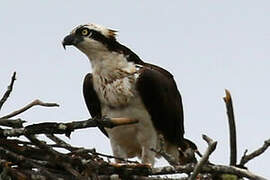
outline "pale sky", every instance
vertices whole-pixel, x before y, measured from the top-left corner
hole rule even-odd
[[[238,139],[238,163],[245,149],[250,152],[261,146],[265,140],[270,138],[270,112],[269,108],[270,96],[269,78],[270,74],[270,22],[270,1],[264,0],[257,1],[241,0],[212,1],[208,0],[200,1],[191,0],[187,1],[180,0],[164,1],[123,1],[72,1],[60,0],[36,1],[32,0],[18,1],[11,0],[2,2],[0,8],[1,45],[0,96],[4,93],[14,70],[18,74],[12,94],[1,111],[1,116],[19,108],[37,98],[47,102],[55,102],[60,104],[60,108],[49,108],[35,107],[18,117],[27,120],[29,124],[47,121],[66,122],[85,119],[89,117],[82,95],[82,82],[85,74],[91,71],[90,63],[86,56],[74,48],[62,49],[61,40],[77,25],[88,23],[97,23],[118,30],[118,41],[135,51],[144,61],[164,67],[173,73],[182,96],[184,105],[186,137],[195,141],[202,153],[208,145],[201,139],[201,135],[205,134],[218,141],[218,145],[210,160],[214,164],[229,164],[228,125],[223,97],[225,88],[230,90],[233,97]],[[70,140],[66,139],[70,144],[91,148],[95,147],[98,152],[111,153],[108,139],[97,129],[85,129],[73,133]],[[270,161],[270,150],[248,163],[247,167],[253,172],[270,179],[270,173],[268,165]],[[160,161],[158,165],[164,164]]]

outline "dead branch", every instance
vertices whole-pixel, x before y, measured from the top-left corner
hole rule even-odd
[[[37,99],[32,102],[28,104],[22,108],[11,113],[0,118],[2,119],[7,118],[5,119],[11,118],[17,115],[22,113],[27,110],[33,107],[34,106],[38,106],[36,105],[47,107],[58,107],[59,105],[55,103],[45,103],[38,99]]]
[[[0,126],[4,126],[16,128],[20,128],[23,127],[23,123],[27,122],[26,121],[19,119],[21,118],[16,119],[12,119],[0,118]]]
[[[13,89],[13,86],[16,79],[16,72],[14,72],[12,76],[10,84],[7,89],[0,101],[0,112],[1,110],[1,109],[4,103],[5,103]]]
[[[269,139],[265,141],[264,142],[263,146],[259,148],[251,153],[247,155],[247,149],[245,152],[242,158],[241,157],[240,166],[244,167],[245,164],[249,161],[260,155],[265,152],[270,145],[270,139]]]
[[[110,155],[105,154],[96,152],[97,151],[93,148],[94,149],[88,149],[81,147],[76,147],[72,146],[59,138],[53,135],[46,134],[47,137],[52,140],[57,144],[53,145],[50,145],[48,146],[55,147],[63,148],[70,151],[69,155],[76,155],[87,154],[89,153],[97,157],[99,156],[104,157],[111,159],[116,159],[122,162],[123,163],[128,163],[139,164],[139,162],[137,161],[133,161],[118,157],[117,157]]]
[[[211,153],[216,149],[217,141],[213,141],[212,139],[205,135],[202,135],[202,138],[208,143],[208,147],[206,151],[200,160],[195,167],[193,172],[190,177],[189,180],[195,180],[197,176],[200,172],[202,168],[207,162]]]
[[[59,123],[49,122],[30,125],[27,126],[23,128],[4,129],[0,129],[0,137],[8,137],[25,135],[40,134],[65,134],[69,137],[72,131],[85,128],[101,126],[103,127],[112,128],[116,126],[132,124],[139,122],[135,119],[121,118],[107,118],[105,117],[101,119],[93,118],[91,118],[87,120],[81,121],[75,121],[68,123]]]
[[[149,177],[141,176],[133,175],[131,178],[131,180],[164,180],[164,177]],[[189,179],[185,177],[181,178],[172,178],[166,177],[166,180],[186,180]]]
[[[56,143],[55,145],[50,145],[48,146],[55,147],[65,148],[65,149],[70,151],[69,155],[87,154],[90,153],[95,156],[99,156],[104,157],[111,159],[116,159],[124,163],[131,163],[136,164],[140,163],[136,161],[131,161],[123,158],[117,157],[110,155],[105,154],[96,152],[97,151],[93,148],[94,149],[88,149],[81,147],[76,147],[72,146],[61,139],[52,134],[46,134],[47,137]],[[118,121],[118,125],[120,125],[119,123]]]
[[[109,179],[117,177],[124,180],[126,179],[159,180],[168,179],[175,180],[194,179],[195,177],[200,178],[205,176],[209,179],[213,179],[215,174],[222,175],[227,174],[252,179],[265,180],[265,178],[252,173],[246,169],[242,169],[238,167],[211,164],[207,162],[211,153],[215,150],[217,142],[203,135],[203,139],[208,143],[208,147],[201,159],[197,164],[191,163],[184,165],[180,165],[169,158],[165,158],[174,166],[168,166],[157,168],[153,168],[147,165],[117,157],[96,152],[96,149],[87,149],[79,147],[74,147],[58,137],[54,134],[64,134],[69,137],[74,130],[92,127],[103,127],[112,128],[116,126],[137,123],[137,119],[124,118],[108,118],[104,117],[100,119],[94,118],[81,121],[75,121],[67,123],[59,123],[53,122],[34,124],[23,127],[24,120],[18,119],[11,120],[10,118],[22,113],[34,106],[38,105],[48,107],[59,106],[54,103],[45,103],[39,100],[36,100],[24,107],[5,116],[0,119],[0,126],[12,127],[7,129],[0,128],[0,179],[30,179],[34,180],[41,179],[65,179],[69,180],[74,179],[91,179],[95,180],[100,179]],[[244,165],[250,160],[263,153],[270,145],[270,139],[268,139],[261,148],[248,155],[245,153],[241,160],[240,165]],[[226,91],[226,95],[225,99],[229,121],[234,120],[233,114],[232,103],[229,91]],[[231,160],[231,164],[234,164],[236,151],[236,134],[231,133],[231,144],[235,144],[235,148],[231,146],[232,151]],[[10,85],[4,96],[1,100],[2,106],[10,94],[15,78],[14,74]],[[56,144],[47,144],[46,141],[41,141],[34,135],[44,134]],[[192,175],[190,177],[176,178],[168,177],[165,175],[180,174]],[[155,151],[164,157],[171,157],[162,150],[164,144],[161,144],[161,150]],[[106,162],[102,157],[116,159],[121,161],[121,163],[111,163],[107,158]],[[25,136],[30,141],[23,141],[15,136]],[[230,125],[230,129],[235,129],[235,125]],[[63,149],[68,150],[68,153],[63,153]]]
[[[56,179],[56,177],[52,174],[48,172],[45,168],[42,167],[46,164],[47,164],[46,162],[38,161],[27,158],[21,155],[17,155],[17,154],[10,151],[2,148],[0,146],[0,154],[4,156],[7,156],[7,158],[16,162],[18,162],[24,164],[24,166],[30,167],[37,168],[41,169],[49,179]]]
[[[50,157],[54,159],[54,160],[58,160],[55,163],[60,166],[62,167],[68,172],[76,177],[81,177],[81,174],[74,169],[73,166],[75,163],[79,163],[80,166],[82,164],[80,164],[81,162],[80,161],[76,161],[74,162],[70,157],[56,151],[45,143],[41,141],[38,140],[35,136],[31,135],[26,135],[27,138],[34,144],[41,149],[47,150],[45,151],[52,156]]]
[[[140,164],[126,164],[128,163],[120,164],[108,163],[99,158],[95,160],[93,156],[84,156],[89,154],[85,151],[81,153],[72,153],[75,155],[64,154],[51,149],[45,144],[39,141],[33,140],[31,136],[30,140],[34,144],[41,149],[36,149],[37,153],[42,149],[48,152],[39,153],[44,159],[42,161],[38,160],[39,163],[46,162],[47,166],[43,166],[50,172],[52,172],[51,168],[56,169],[60,169],[56,166],[64,167],[65,171],[59,170],[63,176],[63,172],[72,174],[74,178],[74,172],[69,168],[71,167],[75,168],[75,171],[76,172],[80,172],[76,169],[87,169],[90,167],[90,169],[97,168],[100,175],[108,175],[117,174],[120,176],[129,177],[134,175],[138,176],[142,176],[163,175],[185,173],[189,173],[193,172],[195,168],[193,164],[188,164],[184,166],[176,166],[174,167],[170,166],[159,168],[151,168],[147,166]],[[255,178],[260,179],[265,179],[261,177],[256,175],[246,170],[230,166],[212,165],[204,165],[201,170],[201,173],[217,173],[234,174],[240,177],[245,177],[253,179]],[[2,155],[0,153],[0,157],[4,157],[4,159],[8,156]],[[16,163],[11,158],[9,161]],[[17,148],[11,148],[10,150],[15,151],[13,150]],[[24,168],[23,164],[20,165]],[[18,151],[19,154],[22,151]],[[38,158],[33,156],[32,158]],[[44,153],[46,156],[44,157]]]
[[[230,174],[251,179],[262,180],[266,180],[266,178],[256,175],[245,169],[237,168],[239,167],[220,165],[212,165],[208,164],[203,166],[202,165],[201,173],[209,173]],[[184,173],[188,174],[194,171],[194,165],[192,164],[186,164],[188,165],[180,166],[171,167],[173,166],[167,166],[159,168],[153,168],[152,171],[151,175],[164,175],[173,174]]]
[[[234,166],[236,165],[237,157],[237,145],[236,130],[234,114],[233,105],[231,95],[228,89],[225,90],[226,95],[223,99],[226,105],[228,120],[229,124],[230,144],[230,165]]]
[[[73,150],[72,153],[69,154],[78,154],[89,153],[93,155],[99,157],[97,156],[105,157],[111,159],[115,159],[121,161],[122,163],[126,163],[139,164],[139,162],[137,161],[133,161],[126,159],[114,156],[101,153],[97,152],[96,151],[94,148],[92,149],[78,148],[77,150]]]
[[[70,151],[73,151],[74,149],[71,145],[62,140],[56,136],[52,134],[46,134],[47,137],[53,141],[58,145],[60,145],[60,146],[65,148],[66,149]]]

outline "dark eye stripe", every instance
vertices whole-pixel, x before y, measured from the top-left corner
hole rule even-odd
[[[134,62],[138,64],[141,64],[141,59],[133,52],[128,48],[124,46],[117,42],[114,36],[110,37],[107,37],[105,36],[100,32],[93,29],[90,29],[86,26],[88,25],[83,25],[79,27],[75,30],[75,34],[79,36],[83,36],[81,32],[82,32],[83,29],[87,29],[89,33],[87,36],[90,38],[100,42],[101,43],[105,45],[108,49],[108,50],[117,52],[122,53],[128,57],[128,61],[130,61]]]
[[[75,32],[75,34],[80,35],[78,36],[88,37],[97,41],[98,41],[106,46],[109,50],[113,50],[115,49],[114,44],[118,44],[115,38],[109,38],[105,36],[100,32],[92,29],[87,28],[89,27],[83,26],[81,27],[79,27]],[[84,29],[85,30],[89,32],[87,34],[83,34]]]

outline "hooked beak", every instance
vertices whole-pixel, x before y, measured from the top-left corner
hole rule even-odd
[[[75,46],[82,41],[83,41],[83,38],[80,36],[73,34],[69,34],[71,35],[67,35],[62,42],[63,48],[66,49],[66,46],[74,45]]]

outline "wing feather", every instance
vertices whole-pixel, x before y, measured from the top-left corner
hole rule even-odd
[[[89,73],[85,76],[83,86],[83,93],[86,105],[90,114],[92,118],[101,118],[102,116],[101,112],[101,108],[100,101],[95,90],[94,89],[93,82],[93,78],[91,73]],[[108,137],[108,135],[104,127],[99,127],[99,128],[102,132],[102,133]]]
[[[184,137],[183,139],[184,131],[184,126],[183,109],[181,96],[178,90],[175,82],[172,75],[166,70],[155,65],[145,64],[138,79],[136,83],[136,87],[139,93],[146,108],[151,116],[155,128],[163,134],[166,140],[181,147],[184,146]]]

